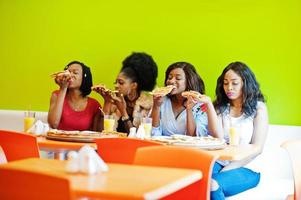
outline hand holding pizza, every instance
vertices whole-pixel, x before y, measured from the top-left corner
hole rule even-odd
[[[154,96],[163,96],[161,97],[165,96],[171,92],[171,91],[176,87],[172,85],[168,85],[164,87],[160,87],[156,88],[151,92],[149,93],[152,94]]]
[[[127,113],[127,109],[126,111],[127,106],[126,102],[124,98],[123,94],[122,94],[118,92],[119,93],[114,94],[116,95],[111,95],[111,97],[113,101],[113,102],[117,107],[119,111],[120,111],[122,115],[126,115]]]
[[[184,91],[186,92],[182,92],[182,96],[188,98],[188,100],[190,96],[194,101],[200,102],[206,104],[210,103],[211,102],[211,98],[203,94],[198,93],[200,92],[194,91]]]
[[[164,96],[165,96],[171,92],[175,87],[176,86],[171,85],[167,85],[169,86],[155,88],[152,92],[150,92],[153,96],[153,104],[154,104],[153,106],[158,108],[159,107],[160,107],[163,102]]]
[[[67,88],[71,80],[71,73],[67,70],[63,71],[62,71],[51,74],[51,77],[55,79],[56,85],[57,83],[60,87],[61,88]]]
[[[159,96],[161,95],[157,96],[154,95],[153,98],[153,106],[158,108],[162,105],[164,98],[164,96]]]
[[[111,100],[110,90],[106,88],[107,87],[103,84],[97,84],[99,85],[95,85],[91,87],[92,91],[94,91],[98,93],[103,97],[105,101],[110,102]]]
[[[186,103],[185,101],[185,106],[187,110],[191,110],[197,102],[198,101],[194,100],[194,98],[190,96],[188,96],[187,99]]]
[[[97,84],[99,85],[95,85],[91,87],[92,90],[98,93],[103,97],[105,101],[114,103],[113,97],[116,97],[116,93],[117,95],[118,91],[113,91],[109,89],[103,84]]]

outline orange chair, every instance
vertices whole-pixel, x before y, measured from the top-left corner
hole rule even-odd
[[[101,138],[94,140],[97,145],[97,151],[100,157],[106,162],[115,163],[132,164],[134,159],[137,148],[142,147],[158,145],[162,145],[163,144],[157,142],[132,138]]]
[[[6,156],[1,146],[0,147],[0,164],[8,163],[7,162]]]
[[[134,160],[134,164],[139,165],[157,166],[196,169],[201,171],[203,175],[201,180],[183,189],[162,199],[189,199],[210,200],[210,187],[212,171],[213,165],[217,158],[217,156],[212,155],[202,150],[196,149],[179,147],[171,146],[155,146],[153,147],[146,147],[138,149]]]
[[[301,139],[293,139],[295,140],[290,140],[283,143],[281,146],[282,147],[287,151],[290,157],[292,167],[293,171],[294,183],[294,195],[290,195],[286,198],[292,200],[301,200],[301,158],[300,154],[301,150]]]
[[[16,160],[33,157],[39,157],[39,150],[36,137],[28,134],[12,131],[4,130],[0,130],[0,146],[2,147],[7,159],[7,161],[11,161]]]
[[[0,200],[21,200],[25,199],[36,200],[67,200],[72,199],[70,189],[69,180],[62,178],[39,173],[26,171],[15,169],[11,169],[5,168],[5,164],[0,167]]]

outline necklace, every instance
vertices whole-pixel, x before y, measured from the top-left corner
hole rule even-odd
[[[87,103],[87,99],[85,97],[85,99],[81,101],[73,102],[70,100],[69,99],[69,104],[71,108],[75,111],[83,111],[86,107]]]

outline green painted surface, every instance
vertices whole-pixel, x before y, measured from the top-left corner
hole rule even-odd
[[[207,93],[214,99],[214,92],[217,77],[228,63],[238,60],[247,63],[255,73],[268,102],[270,122],[274,124],[301,125],[301,85],[300,81],[301,69],[301,0],[213,0],[161,1],[157,0],[147,1],[130,0],[126,1],[112,1],[92,0],[88,1],[12,0],[0,0],[0,61],[1,71],[0,86],[1,92],[0,109],[12,109],[21,110],[29,108],[36,110],[48,111],[50,92],[57,87],[49,76],[53,72],[60,70],[70,61],[79,60],[91,67],[94,78],[94,83],[104,83],[112,87],[115,78],[120,68],[122,59],[134,51],[144,51],[152,55],[159,65],[159,72],[158,85],[162,85],[165,70],[170,63],[177,61],[187,61],[194,64],[205,81]],[[103,100],[98,96],[93,94],[99,101]]]

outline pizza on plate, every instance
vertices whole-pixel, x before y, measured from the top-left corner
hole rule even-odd
[[[86,139],[88,138],[93,139],[105,137],[127,137],[127,134],[114,131],[110,132],[106,132],[84,131],[66,131],[62,130],[52,129],[47,132],[47,136],[60,138],[58,137],[67,138],[81,138]]]
[[[101,132],[83,131],[68,131],[53,129],[54,130],[50,130],[47,132],[47,136],[60,137],[64,137],[81,138],[97,138],[101,137]]]
[[[169,145],[184,146],[191,147],[195,147],[209,149],[216,149],[225,148],[226,143],[225,142],[224,140],[216,138],[210,137],[212,136],[202,137],[195,137],[183,135],[175,134],[174,135],[168,136],[162,136],[152,137],[151,140],[152,140],[164,143]]]

